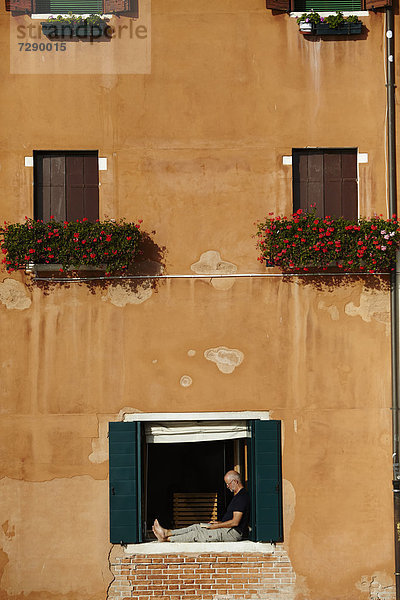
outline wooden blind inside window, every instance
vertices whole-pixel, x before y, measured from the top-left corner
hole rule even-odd
[[[321,217],[327,216],[338,217],[342,216],[349,219],[357,218],[358,214],[357,158],[357,149],[329,150],[302,150],[293,150],[293,190],[294,210],[302,209],[309,211],[315,206],[317,215]]]
[[[319,12],[327,11],[330,12],[339,10],[342,11],[355,11],[362,10],[362,4],[361,0],[295,0],[295,11],[308,11],[312,9]]]
[[[50,13],[53,14],[67,14],[71,12],[75,14],[99,14],[103,13],[103,0],[36,0],[35,12],[39,14],[41,13],[46,14]]]

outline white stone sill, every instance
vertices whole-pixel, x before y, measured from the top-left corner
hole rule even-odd
[[[349,16],[353,15],[359,17],[368,17],[369,15],[369,11],[343,11],[343,15],[345,16]],[[317,12],[320,16],[325,18],[326,17],[330,15],[335,15],[337,11],[319,11],[317,10],[313,12]],[[294,18],[298,18],[299,17],[306,12],[312,12],[310,11],[296,11],[290,13],[290,17]]]
[[[274,544],[246,541],[240,542],[211,542],[203,543],[191,542],[193,543],[152,542],[137,544],[128,544],[124,550],[126,554],[144,555],[179,554],[213,554],[230,553],[241,554],[249,553],[272,554],[276,551]]]

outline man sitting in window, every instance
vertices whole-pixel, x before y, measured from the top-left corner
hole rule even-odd
[[[248,528],[250,508],[250,498],[242,483],[239,473],[233,470],[225,473],[224,480],[227,487],[234,495],[221,521],[216,521],[205,524],[195,524],[184,528],[172,530],[167,530],[160,525],[157,519],[155,519],[152,529],[159,542],[227,542],[238,541],[248,536]]]

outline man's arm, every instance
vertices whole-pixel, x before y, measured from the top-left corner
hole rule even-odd
[[[238,511],[234,511],[233,514],[233,518],[230,520],[222,522],[223,521],[214,521],[209,523],[208,527],[209,529],[230,528],[238,526],[242,518],[243,514],[243,512]]]

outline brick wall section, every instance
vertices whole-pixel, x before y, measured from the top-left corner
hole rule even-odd
[[[109,589],[108,600],[120,600],[134,598],[138,600],[252,600],[260,599],[277,600],[291,600],[294,596],[295,575],[288,558],[287,553],[283,550],[277,550],[271,554],[252,553],[234,554],[179,554],[151,555],[128,555],[114,557],[111,561],[111,569],[115,577]]]

